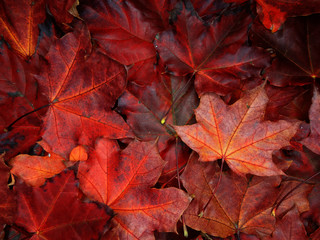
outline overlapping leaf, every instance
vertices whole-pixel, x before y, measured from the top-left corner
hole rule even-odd
[[[84,25],[79,23],[76,28],[75,32],[67,34],[52,45],[46,57],[50,65],[44,65],[42,75],[38,77],[38,81],[44,94],[48,97],[50,104],[49,109],[44,119],[43,138],[51,147],[52,151],[66,158],[74,147],[79,143],[90,145],[96,137],[103,135],[113,138],[122,138],[130,136],[129,128],[125,123],[121,117],[111,110],[116,99],[122,92],[126,83],[126,75],[124,67],[95,50],[92,51],[89,34]]]
[[[35,52],[39,33],[38,24],[44,22],[45,18],[45,7],[44,0],[22,0],[18,2],[9,0],[5,0],[0,2],[0,34],[4,36],[5,39],[19,55],[25,59],[29,59]]]
[[[263,86],[250,91],[242,98],[231,106],[227,106],[216,94],[209,94],[202,96],[199,106],[195,112],[198,123],[190,126],[174,126],[178,134],[186,144],[199,153],[201,161],[214,161],[220,159],[226,161],[231,169],[239,174],[244,174],[249,173],[262,176],[278,175],[283,173],[272,161],[272,152],[285,146],[289,145],[289,141],[295,133],[298,126],[298,122],[289,122],[281,120],[277,122],[262,121],[266,105],[268,100],[265,93]]]
[[[186,5],[179,4],[177,8],[177,19],[175,22],[174,27],[161,33],[156,37],[155,46],[167,68],[168,71],[176,75],[195,74],[195,86],[197,91],[200,95],[205,92],[213,92],[224,95],[231,92],[236,89],[240,88],[240,82],[241,80],[258,78],[262,68],[268,65],[268,56],[261,49],[250,47],[246,44],[247,38],[246,33],[250,18],[245,11],[236,12],[225,16],[208,26],[198,18],[190,2],[187,1]]]
[[[319,78],[320,70],[320,57],[318,40],[320,36],[320,31],[317,23],[320,21],[320,14],[316,14],[307,17],[291,18],[287,20],[282,29],[275,33],[271,33],[256,21],[252,29],[252,37],[253,41],[262,46],[273,49],[277,56],[277,57],[273,62],[271,67],[266,70],[266,75],[271,83],[276,86],[298,85],[304,85],[312,83],[314,79]]]
[[[278,190],[277,188],[280,183],[280,177],[271,177],[267,178],[255,177],[248,181],[247,179],[231,173],[222,173],[221,180],[215,194],[213,190],[217,187],[220,173],[216,170],[216,165],[212,164],[199,162],[195,156],[189,162],[181,178],[185,187],[189,193],[195,196],[189,207],[184,214],[186,224],[192,228],[212,235],[224,238],[240,232],[250,234],[254,234],[261,238],[271,234],[274,229],[275,217],[271,215],[273,204],[277,198]],[[203,216],[198,215],[203,211]]]
[[[125,115],[128,123],[131,127],[138,138],[145,141],[155,140],[159,138],[157,142],[160,154],[163,159],[168,162],[163,170],[163,174],[161,181],[172,177],[173,174],[176,174],[177,163],[178,161],[179,168],[185,164],[189,156],[189,152],[186,146],[180,142],[176,142],[173,129],[169,126],[172,124],[177,125],[183,125],[193,120],[193,110],[198,104],[198,99],[191,83],[186,78],[154,74],[154,77],[147,82],[141,82],[138,78],[128,83],[127,90],[120,98],[118,104],[118,110]],[[165,124],[160,123],[165,119]]]
[[[82,18],[86,20],[90,31],[93,37],[112,59],[114,59],[126,65],[129,65],[155,56],[156,53],[154,48],[152,42],[156,34],[163,29],[163,25],[162,20],[156,11],[156,8],[152,8],[149,3],[144,5],[142,1],[121,1],[106,0],[102,1],[85,1],[85,5],[80,6],[80,14]],[[159,1],[159,5],[163,4],[163,12],[166,12],[166,1]]]
[[[40,186],[44,184],[47,178],[50,178],[59,173],[66,168],[63,162],[63,158],[58,155],[50,152],[48,156],[32,156],[25,154],[21,154],[11,159],[10,163],[12,166],[11,172],[17,176],[24,180],[24,182],[32,186],[36,187]]]
[[[275,230],[272,234],[272,237],[266,239],[281,240],[305,240],[309,239],[306,234],[306,232],[303,224],[300,218],[298,210],[294,208],[288,212],[282,219],[277,220]]]
[[[98,139],[96,143],[95,150],[87,161],[80,163],[78,173],[81,188],[88,197],[106,204],[112,208],[116,214],[112,220],[112,229],[106,233],[105,239],[153,239],[153,231],[175,231],[177,221],[188,205],[189,201],[186,195],[180,190],[172,188],[164,189],[154,189],[150,188],[157,182],[165,163],[158,154],[154,144],[146,143],[133,142],[124,150],[120,154],[120,149],[115,141],[104,139]]]
[[[60,239],[64,238],[73,239],[90,239],[98,237],[107,221],[110,217],[103,208],[99,208],[95,203],[83,203],[78,198],[78,190],[73,172],[69,171],[54,178],[52,182],[48,182],[43,188],[31,188],[21,185],[17,185],[18,199],[18,216],[14,223],[33,234],[32,239]]]
[[[189,194],[195,197],[184,214],[185,220],[187,225],[197,230],[216,236],[224,238],[236,233],[254,234],[260,239],[267,237],[275,230],[276,217],[278,218],[277,224],[285,224],[281,218],[290,218],[292,228],[301,225],[300,218],[290,217],[294,208],[294,217],[308,210],[309,206],[307,196],[312,189],[312,185],[304,185],[292,191],[300,182],[290,181],[285,183],[281,183],[281,177],[251,177],[247,179],[226,171],[221,174],[216,165],[197,161],[197,156],[193,155],[181,177],[183,183]],[[280,226],[277,231],[282,231]]]

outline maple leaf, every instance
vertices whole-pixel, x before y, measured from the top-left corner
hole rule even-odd
[[[18,201],[18,212],[15,224],[24,228],[33,235],[32,239],[63,239],[61,238],[75,239],[79,238],[84,239],[90,239],[98,237],[107,221],[111,217],[106,214],[105,209],[99,207],[93,203],[83,203],[78,198],[78,191],[73,171],[68,171],[54,178],[43,187],[39,188],[31,188],[21,184],[17,185]]]
[[[241,80],[250,79],[259,79],[260,72],[262,68],[268,65],[269,57],[262,49],[246,46],[247,36],[247,27],[250,22],[250,17],[243,11],[239,13],[235,13],[222,17],[211,25],[207,26],[197,16],[190,2],[187,1],[186,5],[178,5],[177,10],[177,19],[174,24],[173,28],[160,33],[155,40],[155,46],[160,55],[160,57],[166,66],[168,72],[179,75],[195,74],[195,88],[200,95],[206,92],[213,92],[223,95],[240,88],[240,84]]]
[[[244,174],[249,173],[261,176],[268,176],[282,174],[284,173],[272,162],[272,152],[285,146],[289,145],[289,141],[296,131],[299,122],[289,122],[282,120],[276,122],[262,121],[266,105],[268,101],[263,85],[250,91],[242,98],[231,106],[227,106],[216,94],[207,94],[201,97],[199,107],[195,110],[196,118],[198,123],[190,126],[175,126],[175,129],[183,141],[194,150],[199,153],[201,161],[213,161],[221,159],[227,162],[229,167],[238,174]]]
[[[151,57],[155,57],[156,53],[154,48],[152,42],[156,34],[164,28],[160,17],[154,9],[150,10],[148,7],[150,4],[143,5],[140,1],[115,1],[111,0],[99,1],[86,1],[85,5],[81,5],[79,10],[81,18],[85,19],[89,29],[93,37],[106,52],[108,56],[126,65],[129,65],[147,59]],[[159,6],[162,2],[164,1],[159,1]]]
[[[272,48],[277,57],[272,63],[271,67],[267,68],[265,74],[272,85],[277,86],[297,85],[298,86],[309,84],[311,83],[320,76],[320,70],[319,59],[320,59],[318,39],[320,35],[320,31],[317,24],[320,20],[320,14],[316,14],[307,17],[291,18],[287,20],[282,29],[275,33],[271,33],[256,21],[252,28],[250,36],[255,43],[266,48]]]
[[[275,218],[271,213],[279,192],[278,187],[281,180],[279,176],[271,177],[252,177],[248,180],[231,172],[222,173],[221,180],[215,194],[214,191],[219,180],[220,173],[215,164],[199,162],[196,155],[193,155],[181,177],[184,186],[187,190],[189,194],[195,196],[189,207],[184,214],[184,218],[187,225],[192,228],[214,236],[224,238],[240,232],[248,234],[253,234],[259,237],[270,235],[274,229]],[[199,215],[205,205],[207,205],[201,217]]]
[[[188,205],[189,201],[185,193],[180,190],[174,188],[160,189],[154,189],[150,188],[157,182],[165,163],[158,154],[154,144],[137,142],[133,142],[124,150],[120,152],[119,147],[115,141],[102,138],[97,140],[94,152],[89,155],[91,156],[87,161],[79,163],[78,176],[81,188],[88,197],[106,204],[113,209],[115,215],[112,220],[110,231],[106,233],[105,239],[154,239],[152,231],[175,231],[175,224]]]
[[[121,117],[111,110],[116,99],[122,92],[126,83],[126,73],[124,67],[95,50],[91,49],[90,37],[85,25],[79,23],[75,31],[67,34],[52,45],[46,57],[49,64],[43,66],[43,70],[42,75],[37,77],[42,91],[48,97],[50,104],[49,109],[44,119],[43,133],[42,138],[51,146],[52,151],[66,158],[74,147],[79,143],[85,145],[90,145],[96,137],[103,135],[113,138],[122,138],[131,136],[130,130]]]
[[[5,0],[0,2],[0,33],[4,36],[5,40],[9,43],[18,55],[25,59],[29,59],[35,52],[39,33],[38,24],[44,22],[45,18],[45,5],[43,0],[22,0],[18,3],[10,0]]]
[[[0,202],[0,227],[3,223],[11,224],[13,221],[16,211],[16,205],[15,192],[14,192],[8,188],[8,181],[10,174],[10,169],[4,162],[3,157],[3,153],[0,157],[0,197],[1,195]],[[1,226],[0,228],[2,231]]]
[[[301,141],[302,145],[303,144],[315,153],[320,154],[320,145],[318,139],[319,141],[320,133],[319,131],[320,127],[320,120],[319,116],[320,108],[320,97],[318,91],[315,86],[313,93],[312,104],[309,111],[310,127],[311,135]]]

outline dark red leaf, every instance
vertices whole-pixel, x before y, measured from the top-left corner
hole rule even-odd
[[[151,188],[157,181],[165,163],[158,154],[154,144],[146,143],[132,142],[125,150],[121,151],[115,141],[104,139],[98,139],[96,143],[95,149],[88,160],[80,163],[78,174],[80,185],[86,195],[92,199],[105,203],[113,209],[115,216],[112,220],[111,230],[106,233],[103,239],[153,239],[153,231],[175,231],[177,222],[181,215],[188,205],[189,201],[185,193],[180,190],[174,188],[162,189],[155,189]]]
[[[159,151],[164,160],[169,161],[164,170],[161,182],[168,180],[177,172],[177,160],[179,168],[185,164],[189,156],[189,152],[186,146],[180,142],[176,145],[176,138],[173,130],[169,125],[183,125],[193,120],[194,110],[198,104],[198,99],[193,87],[192,82],[183,77],[178,77],[155,74],[155,78],[153,78],[147,82],[143,82],[138,78],[128,83],[127,91],[120,97],[118,104],[118,110],[125,115],[128,123],[131,127],[138,138],[146,141],[159,139],[158,144]],[[164,125],[160,122],[164,120]],[[177,153],[178,161],[176,157]]]
[[[80,14],[82,18],[86,20],[90,31],[93,37],[103,49],[104,48],[108,56],[126,65],[129,65],[155,56],[156,53],[154,48],[152,42],[157,32],[161,31],[163,28],[162,20],[158,14],[156,9],[152,8],[149,3],[144,5],[144,1],[117,1],[109,0],[101,1],[97,0],[91,1],[85,1],[84,5],[80,5]],[[166,1],[159,1],[159,3],[154,1],[155,5],[163,8],[162,12],[166,12]]]
[[[250,22],[250,16],[244,11],[224,16],[219,20],[208,26],[198,18],[191,4],[187,1],[186,5],[179,4],[177,11],[177,18],[172,29],[167,30],[161,33],[156,37],[155,46],[167,68],[168,72],[178,75],[195,74],[195,86],[197,91],[200,95],[206,92],[215,92],[218,94],[224,95],[240,88],[240,84],[241,80],[252,79],[259,79],[259,75],[262,68],[268,65],[269,56],[261,49],[250,47],[246,44],[247,38],[247,27]]]
[[[282,29],[275,33],[270,32],[257,22],[253,26],[251,35],[254,41],[262,46],[273,49],[277,57],[273,62],[271,67],[266,70],[266,75],[271,84],[275,86],[300,85],[304,85],[312,83],[315,79],[320,77],[320,59],[318,39],[320,35],[320,31],[317,23],[320,21],[320,14],[316,14],[308,17],[291,18],[284,24]]]
[[[102,231],[103,227],[107,222],[110,217],[106,213],[105,209],[99,207],[93,203],[83,203],[78,198],[78,191],[73,171],[69,171],[53,178],[53,182],[48,182],[43,188],[31,188],[21,184],[17,186],[18,198],[18,215],[15,224],[22,227],[34,235],[31,239],[61,239],[65,238],[72,239],[96,239]]]

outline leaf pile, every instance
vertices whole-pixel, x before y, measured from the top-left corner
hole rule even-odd
[[[317,0],[295,1],[251,0],[56,0],[2,0],[0,4],[0,196],[0,239],[159,239],[319,239],[320,213],[320,179],[318,175],[320,170],[320,50],[319,39],[320,5]]]

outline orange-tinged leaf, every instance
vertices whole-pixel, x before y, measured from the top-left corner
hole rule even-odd
[[[18,215],[15,224],[26,229],[29,233],[33,234],[31,239],[51,240],[68,238],[69,239],[96,239],[109,218],[104,209],[99,207],[93,203],[83,203],[78,198],[78,191],[73,171],[69,171],[57,176],[51,181],[41,188],[31,188],[21,184],[17,186],[18,198]]]
[[[64,159],[58,155],[53,153],[49,153],[48,156],[32,156],[25,154],[21,154],[11,159],[10,163],[12,166],[11,172],[22,179],[28,184],[32,186],[36,187],[40,186],[44,184],[47,178],[50,178],[59,173],[66,168],[63,162]]]
[[[34,54],[37,43],[39,32],[38,24],[44,22],[45,18],[45,5],[43,0],[24,0],[16,1],[6,0],[0,2],[0,35],[3,35],[5,40],[8,42],[17,53],[25,59],[30,58]]]
[[[72,149],[71,154],[70,152],[69,160],[72,161],[86,161],[88,158],[87,149],[82,145],[80,145]]]
[[[90,155],[88,160],[80,163],[78,171],[78,177],[80,182],[80,186],[84,193],[90,198],[104,203],[111,207],[116,214],[112,221],[112,230],[106,233],[105,239],[153,239],[153,231],[175,231],[175,227],[176,223],[189,203],[188,198],[184,192],[178,189],[173,188],[163,189],[154,189],[150,188],[157,182],[165,163],[161,158],[156,149],[155,143],[142,143],[137,141],[133,142],[125,149],[121,151],[119,147],[115,141],[102,138],[97,139],[95,149]]]
[[[245,174],[249,173],[261,176],[268,176],[284,174],[272,161],[272,152],[285,146],[289,145],[289,141],[295,133],[298,126],[298,122],[290,122],[282,120],[277,122],[262,121],[266,105],[268,100],[263,86],[250,91],[242,98],[231,106],[227,106],[217,94],[207,94],[201,97],[200,103],[199,107],[195,110],[196,118],[198,123],[190,126],[175,126],[176,131],[183,141],[200,155],[200,161],[213,161],[221,159],[227,162],[229,167],[238,174]]]

